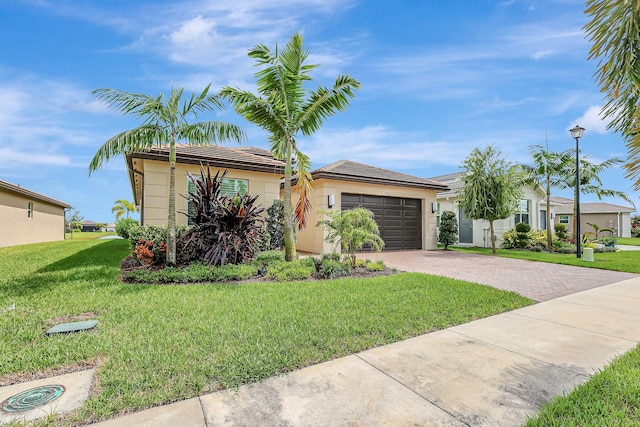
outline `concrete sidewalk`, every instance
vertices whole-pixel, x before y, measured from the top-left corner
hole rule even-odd
[[[425,335],[313,366],[231,391],[223,391],[113,419],[96,425],[105,427],[122,426],[320,426],[416,425],[477,426],[518,426],[556,396],[587,380],[588,376],[618,356],[633,348],[640,339],[640,277],[589,290]]]

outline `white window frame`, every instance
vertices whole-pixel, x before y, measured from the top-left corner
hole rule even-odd
[[[514,221],[516,225],[521,222],[525,222],[526,224],[531,225],[531,208],[532,204],[530,199],[521,199],[519,202],[519,210],[514,216]],[[526,202],[526,210],[521,209]],[[524,216],[526,216],[527,221],[523,221]]]
[[[560,215],[558,216],[559,220],[559,223],[562,224],[569,224],[569,215]]]

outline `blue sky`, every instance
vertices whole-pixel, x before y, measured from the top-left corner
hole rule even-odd
[[[581,28],[589,19],[583,14],[584,2],[569,0],[521,1],[451,0],[443,3],[414,0],[385,1],[323,0],[98,1],[80,0],[0,0],[0,41],[0,178],[72,204],[87,219],[103,222],[113,221],[112,207],[116,199],[133,199],[123,158],[115,158],[89,177],[87,167],[95,152],[109,137],[138,125],[134,118],[123,116],[95,100],[90,91],[101,87],[156,95],[182,85],[189,91],[201,91],[209,82],[217,91],[223,84],[253,89],[255,68],[246,54],[255,44],[284,45],[295,31],[301,32],[312,63],[322,64],[315,72],[314,85],[330,85],[338,74],[348,73],[363,85],[346,111],[330,118],[316,135],[299,139],[300,148],[311,157],[314,169],[343,158],[424,177],[429,177],[458,171],[460,163],[473,148],[495,144],[511,162],[529,162],[529,145],[544,144],[546,134],[551,151],[561,151],[576,145],[567,130],[577,124],[587,129],[579,145],[595,161],[627,156],[621,136],[606,131],[606,123],[598,116],[602,98],[593,78],[597,64],[587,60],[589,45]],[[228,109],[205,118],[239,123],[249,135],[247,144],[267,148],[266,134]],[[635,203],[639,199],[621,168],[602,175],[605,187],[628,192]],[[582,196],[582,201],[597,201],[593,196]],[[627,205],[623,200],[607,199],[613,203]],[[571,197],[571,190],[554,194]]]

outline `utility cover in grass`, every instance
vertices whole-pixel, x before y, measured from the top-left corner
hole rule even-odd
[[[59,324],[52,327],[44,333],[46,335],[50,335],[58,333],[69,333],[82,331],[92,329],[98,324],[98,320],[88,320],[84,321],[65,323]]]

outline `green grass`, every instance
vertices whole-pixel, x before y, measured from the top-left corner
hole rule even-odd
[[[527,427],[539,427],[604,426],[640,426],[640,345],[618,359],[595,375],[586,383],[576,388],[570,394],[557,398],[542,409],[538,416],[528,421]]]
[[[0,334],[0,376],[43,370],[89,360],[100,360],[95,390],[80,411],[56,422],[70,424],[104,419],[119,413],[141,409],[192,397],[210,391],[244,384],[313,364],[533,303],[513,293],[446,278],[407,273],[378,278],[296,282],[260,282],[241,285],[202,284],[196,285],[131,285],[118,282],[119,263],[129,252],[128,242],[121,240],[74,240],[0,249]],[[53,318],[92,312],[100,322],[95,331],[46,337],[41,332],[53,323]],[[14,302],[18,310],[1,312]]]
[[[104,236],[116,236],[116,232],[78,232],[76,231],[72,233],[74,234],[68,233],[65,234],[65,240],[90,240],[97,239]]]
[[[575,254],[564,254],[506,249],[497,249],[496,256],[559,264],[571,265],[640,274],[640,251],[620,251],[594,254],[594,262],[587,262],[577,258]],[[491,248],[464,247],[455,247],[454,250],[485,255],[492,255]]]
[[[624,238],[620,237],[622,238],[617,238],[616,244],[625,245],[640,246],[640,238]]]

